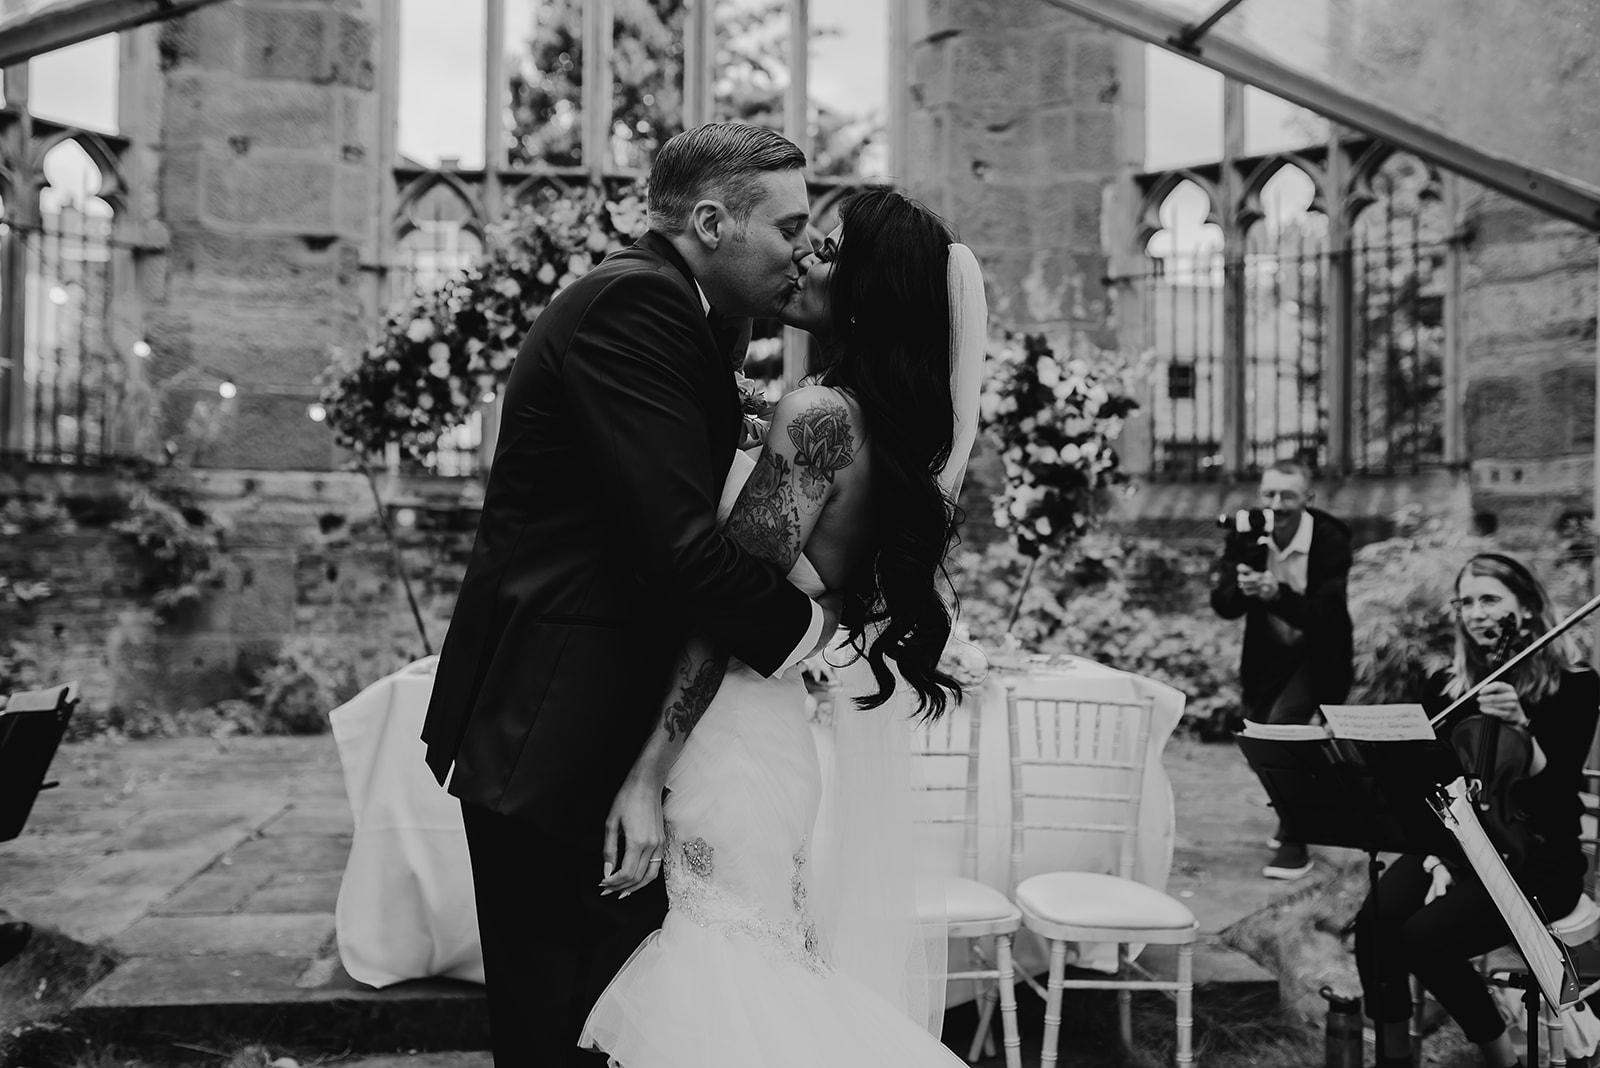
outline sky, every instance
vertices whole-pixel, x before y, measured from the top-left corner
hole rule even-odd
[[[399,0],[402,12],[399,150],[429,165],[451,156],[468,168],[481,166],[482,94],[484,6],[481,0]],[[888,0],[811,0],[813,26],[839,28],[842,33],[813,44],[810,76],[812,97],[845,114],[882,114],[888,92],[886,71]],[[1164,169],[1218,158],[1221,151],[1221,76],[1188,60],[1156,48],[1147,48],[1147,169]],[[32,60],[32,108],[37,115],[101,130],[115,131],[115,42],[109,35]],[[1306,132],[1317,128],[1300,109],[1254,90],[1246,90],[1246,153],[1251,154],[1306,143]],[[539,0],[507,0],[507,42],[523,41],[531,30]],[[1175,223],[1183,230],[1197,230],[1204,213],[1203,199],[1191,195],[1174,201]],[[1309,189],[1284,190],[1283,212],[1297,210],[1309,196]]]

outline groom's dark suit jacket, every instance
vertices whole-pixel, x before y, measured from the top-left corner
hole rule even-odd
[[[715,506],[739,439],[740,415],[731,366],[715,339],[686,263],[667,240],[650,233],[563,290],[539,316],[521,347],[505,389],[499,437],[473,550],[438,665],[424,732],[429,766],[442,783],[454,762],[448,789],[461,799],[528,822],[577,848],[599,850],[610,803],[657,718],[674,656],[691,626],[708,633],[754,669],[770,675],[795,648],[811,623],[811,602],[770,565],[745,553],[715,528]]]

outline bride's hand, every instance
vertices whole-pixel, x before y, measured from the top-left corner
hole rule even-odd
[[[630,773],[613,802],[606,822],[603,854],[607,872],[600,884],[602,897],[616,892],[621,899],[644,887],[660,874],[665,834],[662,806],[663,786],[657,777],[648,773],[640,773],[636,770]]]

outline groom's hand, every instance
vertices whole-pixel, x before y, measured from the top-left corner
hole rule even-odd
[[[606,820],[603,854],[605,868],[600,886],[602,897],[616,892],[620,899],[642,888],[659,875],[665,835],[662,808],[662,784],[650,775],[629,774],[615,799]]]

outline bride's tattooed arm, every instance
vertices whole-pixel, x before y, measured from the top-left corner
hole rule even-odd
[[[763,450],[732,509],[723,530],[744,549],[786,572],[793,566],[837,485],[836,476],[856,459],[860,443],[849,408],[835,391],[821,386],[803,386],[779,400]],[[638,848],[654,848],[660,842],[660,794],[673,763],[721,687],[728,656],[705,637],[695,636],[686,643],[675,666],[656,726],[639,755],[611,810],[606,839],[607,858],[614,858],[619,829],[628,850],[614,875],[601,884],[612,889],[636,889],[640,882]]]

